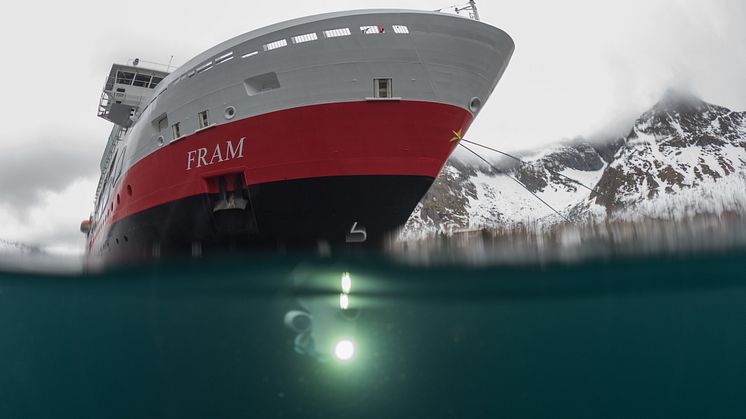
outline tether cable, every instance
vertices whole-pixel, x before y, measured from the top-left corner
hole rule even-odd
[[[488,146],[465,139],[461,138],[459,142],[465,142],[497,153],[517,161],[523,164],[527,165],[530,164],[517,157],[513,155],[507,153]],[[566,179],[602,197],[606,198],[603,193],[600,192],[596,189],[589,187],[582,183],[561,173],[551,169],[544,167],[544,168],[551,173]]]
[[[553,207],[531,190],[524,184],[516,178],[510,175],[506,174],[507,176],[529,192],[538,200],[566,221],[569,222],[571,221],[563,215]],[[459,145],[460,145],[473,154],[492,168],[496,172],[501,172],[495,166],[486,159],[476,152],[459,141]],[[461,141],[469,142],[471,145],[475,143],[462,139]]]

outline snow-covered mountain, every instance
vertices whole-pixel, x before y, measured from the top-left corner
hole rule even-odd
[[[746,211],[746,112],[741,113],[707,103],[689,94],[669,90],[662,100],[638,118],[627,136],[600,142],[591,142],[580,139],[554,146],[540,152],[522,155],[523,164],[504,159],[494,159],[495,170],[482,162],[455,157],[449,161],[429,192],[411,216],[404,230],[404,237],[430,232],[504,226],[530,222],[545,224],[592,219],[680,218],[703,214],[741,213]],[[468,147],[490,158],[495,154],[469,144]],[[560,212],[560,216],[525,189],[532,192]],[[583,186],[560,175],[579,181]]]

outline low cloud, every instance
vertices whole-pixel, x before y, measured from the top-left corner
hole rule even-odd
[[[97,183],[97,177],[75,179],[64,187],[54,191],[40,192],[34,204],[24,205],[22,214],[6,206],[0,206],[0,238],[14,242],[37,246],[44,249],[69,254],[79,254],[83,252],[85,243],[83,234],[79,232],[80,221],[86,218],[91,213],[93,193]]]
[[[0,149],[0,205],[21,216],[35,206],[41,203],[48,193],[62,191],[78,180],[98,177],[100,150],[87,146],[83,142],[66,139],[50,134],[28,141],[15,142],[11,148]],[[89,201],[93,199],[94,191],[90,191]]]

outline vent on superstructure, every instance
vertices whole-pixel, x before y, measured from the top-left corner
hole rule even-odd
[[[275,41],[264,45],[263,47],[264,51],[269,51],[287,46],[288,44],[286,39],[280,39],[282,40]]]
[[[209,69],[213,68],[213,63],[214,62],[210,61],[195,69],[196,73],[199,74],[206,71],[211,70]]]
[[[310,33],[308,34],[300,35],[292,37],[292,41],[294,44],[298,44],[317,40],[318,38],[316,33]]]
[[[216,65],[219,64],[224,63],[233,59],[233,52],[231,51],[219,57],[214,60]]]
[[[350,36],[351,32],[349,28],[341,28],[337,29],[327,30],[323,31],[323,33],[325,38],[332,38],[346,36]]]

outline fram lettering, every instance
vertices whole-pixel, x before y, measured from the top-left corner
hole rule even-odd
[[[233,142],[229,140],[222,144],[216,144],[214,149],[202,148],[192,150],[187,153],[187,172],[193,168],[198,168],[239,158],[243,158],[243,148],[245,137],[239,140],[237,145],[234,146]]]

